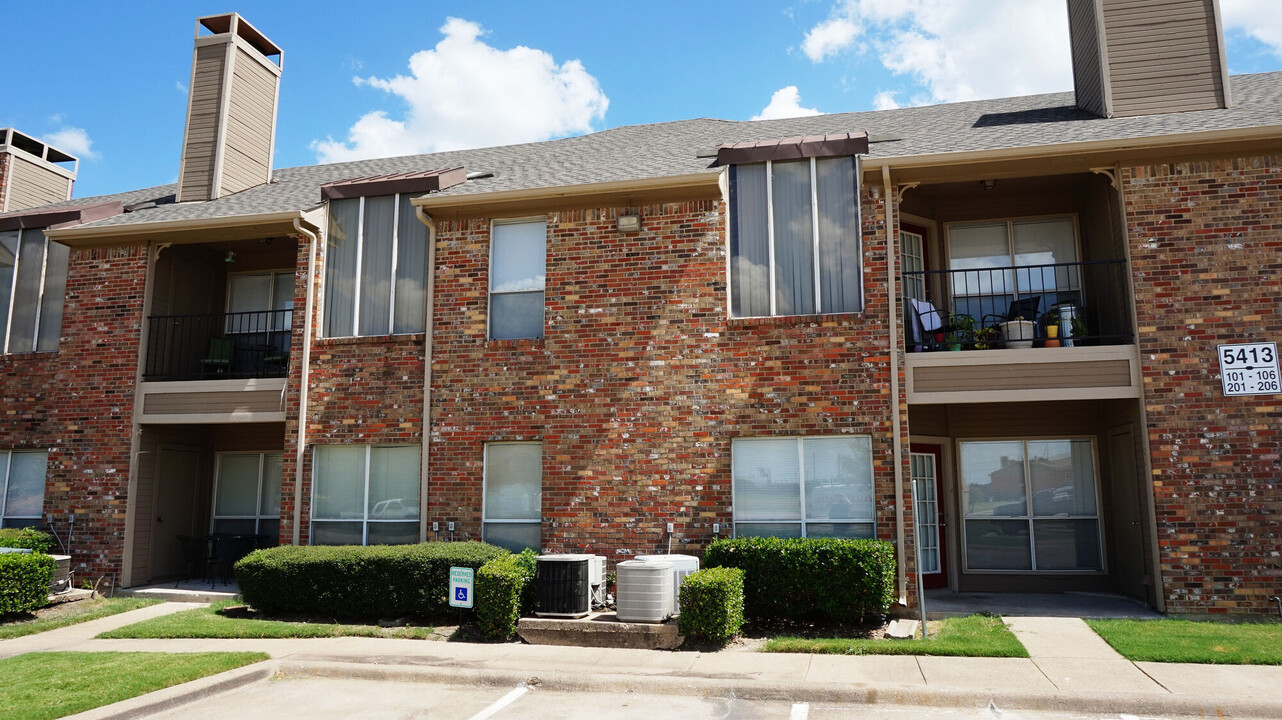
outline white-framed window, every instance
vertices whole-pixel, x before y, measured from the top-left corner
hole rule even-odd
[[[851,436],[818,437],[737,438],[732,441],[733,509],[736,536],[870,538],[875,536],[875,510],[870,436]]]
[[[413,544],[419,542],[421,446],[319,445],[313,449],[313,490],[310,543],[317,545]]]
[[[42,229],[21,229],[0,232],[0,349],[5,353],[23,353],[41,351],[56,351],[58,347],[66,289],[69,247],[46,239]]]
[[[1099,511],[1100,504],[1094,443],[1093,439],[1014,439],[959,441],[959,463],[964,521],[964,553],[967,571],[1096,572],[1104,570]]]
[[[1073,216],[1054,216],[947,224],[946,230],[953,310],[980,319],[990,315],[1006,316],[1013,301],[1035,297],[1039,315],[1058,303],[1082,302],[1081,269],[1075,265],[1079,260],[1076,222]],[[1037,321],[1036,316],[1023,319]]]
[[[0,528],[38,527],[41,523],[48,453],[44,450],[0,450]]]
[[[427,278],[427,227],[417,219],[408,194],[330,200],[330,217],[325,267],[324,337],[372,336],[423,332],[426,328],[425,297]]]
[[[540,546],[542,479],[542,444],[538,442],[496,442],[486,444],[484,450],[482,533],[484,541],[517,552],[527,548],[538,550]]]
[[[544,309],[546,253],[546,221],[541,218],[533,220],[496,221],[492,224],[489,278],[489,340],[517,339],[540,339],[544,337]]]
[[[860,222],[858,195],[858,159],[852,156],[732,165],[729,170],[730,206],[730,293],[732,317],[777,316],[859,312],[863,309]]]
[[[218,533],[266,536],[274,546],[279,540],[280,503],[281,497],[282,453],[224,452],[216,456],[214,496],[211,532]]]
[[[293,270],[229,273],[228,278],[227,311],[229,315],[227,333],[258,333],[290,329],[292,319],[290,311],[294,305],[294,275]]]

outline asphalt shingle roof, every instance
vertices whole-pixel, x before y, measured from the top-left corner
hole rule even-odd
[[[1068,92],[908,108],[758,121],[699,119],[621,127],[577,137],[535,143],[279,169],[271,183],[208,202],[168,203],[90,223],[85,228],[238,216],[311,209],[320,203],[319,185],[351,178],[464,166],[469,171],[493,172],[493,177],[469,181],[442,191],[442,197],[656,178],[718,171],[709,155],[719,144],[866,130],[873,139],[889,136],[896,140],[872,143],[870,155],[874,159],[1045,146],[1088,141],[1121,140],[1203,131],[1282,126],[1282,72],[1230,77],[1233,104],[1231,108],[1111,119],[1100,118],[1076,108],[1074,94]],[[75,205],[119,199],[125,205],[174,195],[174,184],[120,194],[76,199],[58,205]]]

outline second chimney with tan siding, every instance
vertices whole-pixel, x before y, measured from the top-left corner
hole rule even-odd
[[[1226,108],[1230,103],[1222,28],[1217,0],[1067,0],[1077,106],[1103,117],[1121,117],[1207,109]]]
[[[283,60],[282,51],[237,13],[201,17],[197,23],[186,123],[176,199],[180,202],[211,200],[269,182],[271,177],[279,83]]]

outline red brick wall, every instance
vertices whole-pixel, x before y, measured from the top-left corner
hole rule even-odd
[[[1282,588],[1282,395],[1223,397],[1216,353],[1216,344],[1282,340],[1282,155],[1123,168],[1122,175],[1135,290],[1162,581],[1169,611],[1188,613],[1274,613],[1268,599]]]
[[[145,250],[138,246],[71,252],[67,294],[58,353],[0,355],[0,449],[37,448],[49,450],[43,515],[55,515],[55,528],[65,542],[69,512],[77,515],[72,542],[73,570],[85,578],[120,572],[124,543],[134,385],[145,281]]]
[[[347,444],[422,444],[423,358],[424,334],[351,338],[322,338],[317,324],[312,341],[304,464],[300,514],[300,544],[309,542],[312,449],[318,445]],[[281,542],[292,542],[295,487],[295,449],[297,445],[303,338],[303,321],[293,323],[293,355],[288,383],[286,440],[282,487]],[[305,314],[308,243],[300,242],[295,303],[296,318]],[[317,254],[316,275],[312,278],[316,291],[313,323],[319,323],[323,304],[323,277],[324,253]]]
[[[712,522],[728,536],[731,522],[731,438],[756,435],[867,434],[873,436],[879,536],[895,537],[883,222],[880,197],[864,194],[865,314],[748,320],[727,320],[725,217],[719,201],[680,202],[625,209],[642,215],[643,232],[626,236],[613,229],[621,209],[549,210],[545,338],[539,341],[486,341],[490,220],[442,221],[438,240],[432,423],[431,520],[455,520],[463,537],[479,537],[484,443],[535,439],[543,441],[543,543],[548,551],[592,551],[623,560],[635,554],[666,550],[665,522],[675,522],[672,552],[700,552],[712,536]]]

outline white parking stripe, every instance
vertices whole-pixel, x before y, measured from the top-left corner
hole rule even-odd
[[[529,691],[524,682],[523,682],[501,698],[471,717],[469,720],[486,720],[492,717]]]
[[[809,707],[808,703],[795,703],[791,706],[791,710],[789,720],[807,720],[808,717]]]

